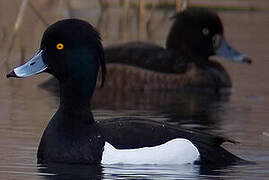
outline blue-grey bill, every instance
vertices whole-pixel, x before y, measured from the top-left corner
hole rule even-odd
[[[221,56],[231,61],[236,62],[250,63],[253,61],[245,55],[239,52],[235,49],[230,46],[223,37],[222,39],[221,37],[220,43],[218,47],[215,52],[216,52],[216,55]]]
[[[10,77],[14,77],[21,78],[26,77],[40,73],[46,70],[47,69],[47,65],[45,64],[43,59],[42,56],[43,50],[41,50],[36,54],[28,61],[24,64],[14,69],[13,71],[8,74],[7,75],[8,79]]]

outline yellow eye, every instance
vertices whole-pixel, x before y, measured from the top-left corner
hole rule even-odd
[[[65,46],[61,43],[58,43],[56,46],[56,47],[58,50],[62,50],[64,47]]]

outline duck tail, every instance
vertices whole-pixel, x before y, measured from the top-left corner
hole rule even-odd
[[[245,164],[250,164],[251,162],[244,160],[231,153],[222,147],[220,146],[216,146],[214,147],[204,144],[197,143],[195,144],[199,151],[200,155],[200,160],[195,164],[202,164],[200,165],[207,164],[205,165],[212,164],[222,166],[232,165]]]

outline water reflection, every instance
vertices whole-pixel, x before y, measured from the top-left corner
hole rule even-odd
[[[128,116],[144,118],[148,118],[161,121],[168,121],[183,126],[200,129],[209,129],[216,130],[220,129],[219,124],[222,118],[221,114],[225,113],[225,109],[224,107],[229,101],[231,93],[229,89],[224,89],[218,92],[213,91],[211,92],[206,90],[204,91],[191,89],[193,91],[164,91],[166,90],[158,91],[138,91],[120,90],[109,87],[102,88],[97,88],[93,97],[92,104],[93,110],[97,109],[97,115],[104,116],[101,118],[112,117],[119,117]],[[58,100],[58,95],[59,91],[58,87],[58,83],[55,79],[51,79],[41,84],[39,87],[48,91]]]
[[[39,176],[45,179],[50,180],[69,180],[74,179],[79,180],[98,179],[102,180],[109,179],[159,179],[163,180],[168,179],[212,179],[218,180],[225,179],[225,177],[233,177],[231,167],[226,167],[204,166],[188,164],[184,165],[126,165],[91,165],[79,165],[57,164],[50,164],[48,165],[42,165],[38,166]],[[227,176],[228,172],[230,174]]]
[[[94,179],[172,179],[197,179],[199,176],[199,166],[190,165],[172,166],[143,165],[140,166],[136,165],[117,165],[89,166],[69,165],[60,164],[56,165],[43,166],[39,167],[40,176],[44,177],[45,179],[52,180],[75,179],[79,180]]]
[[[153,91],[139,92],[141,91],[123,92],[120,93],[116,90],[105,88],[103,89],[97,89],[94,95],[92,103],[94,109],[111,110],[115,110],[109,113],[107,117],[132,116],[152,119],[158,121],[166,121],[180,126],[184,126],[189,128],[218,130],[221,129],[219,126],[222,119],[222,113],[226,113],[224,107],[229,100],[230,92],[214,93],[206,92],[202,93],[181,91]]]
[[[170,166],[161,166],[155,165],[157,166],[151,165],[152,166],[146,165],[137,166],[131,165],[125,165],[123,166],[119,165],[115,165],[103,166],[103,178],[106,179],[165,179],[195,179],[199,178],[199,166],[192,165],[188,164],[190,165]]]
[[[96,166],[78,165],[58,164],[51,164],[44,166],[40,166],[38,167],[39,175],[45,179],[52,180],[75,180],[73,179],[80,180],[85,180],[94,179],[98,180],[99,179],[103,179],[102,176],[102,167],[100,166]]]

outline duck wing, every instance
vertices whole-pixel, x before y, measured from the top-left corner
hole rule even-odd
[[[109,119],[98,121],[97,122],[101,132],[107,142],[108,142],[118,149],[129,149],[146,147],[150,147],[160,145],[170,140],[177,138],[182,138],[187,139],[193,143],[199,151],[200,155],[200,163],[205,164],[223,165],[230,164],[235,164],[245,162],[245,161],[236,156],[224,149],[221,145],[224,142],[230,142],[234,143],[235,141],[228,139],[224,137],[210,134],[196,130],[177,127],[169,124],[155,121],[136,118],[112,118],[114,119]]]
[[[105,57],[106,63],[117,63],[134,66],[146,69],[164,73],[182,73],[186,71],[187,65],[186,61],[181,57],[176,56],[176,54],[171,51],[167,50],[161,46],[149,43],[139,42],[131,42],[118,45],[109,46],[104,49],[105,53]]]

